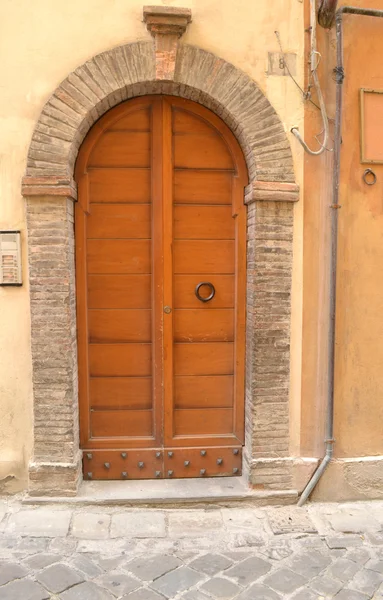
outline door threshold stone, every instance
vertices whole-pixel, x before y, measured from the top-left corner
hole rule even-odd
[[[189,505],[193,507],[214,504],[218,506],[229,506],[237,504],[253,506],[282,505],[297,503],[298,494],[297,490],[252,490],[244,477],[226,477],[224,478],[160,480],[100,481],[83,481],[76,497],[53,497],[47,496],[35,497],[27,496],[22,500],[23,504],[105,505],[141,506],[152,507],[169,507],[180,506],[184,508]]]

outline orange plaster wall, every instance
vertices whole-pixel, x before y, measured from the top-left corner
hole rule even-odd
[[[383,20],[367,17],[344,15],[344,63],[345,68],[341,166],[338,261],[335,385],[335,458],[383,455],[383,165],[361,164],[359,142],[359,88],[364,87],[383,89],[383,69],[380,62],[383,51]],[[306,156],[304,180],[304,266],[302,385],[301,454],[323,456],[324,420],[327,379],[326,353],[328,320],[328,267],[329,205],[331,201],[332,154],[327,152],[319,158]],[[332,77],[332,69],[335,65],[335,40],[334,29],[329,32],[318,28],[318,41],[322,59],[320,69],[329,117],[335,116],[335,84]],[[309,142],[321,128],[318,111],[307,106],[305,116],[305,137]],[[362,181],[363,171],[371,165],[378,178],[376,186],[368,187]],[[382,8],[380,0],[353,2],[357,6]],[[376,118],[383,119],[383,102],[382,111]]]

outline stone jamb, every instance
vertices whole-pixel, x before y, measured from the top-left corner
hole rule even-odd
[[[73,179],[74,164],[81,143],[93,123],[110,108],[132,97],[154,93],[180,96],[201,103],[222,118],[235,134],[243,150],[248,168],[250,183],[245,192],[245,202],[248,206],[246,391],[244,468],[252,485],[264,489],[292,489],[294,482],[294,460],[289,455],[289,420],[291,288],[293,224],[293,207],[300,193],[295,183],[290,146],[279,118],[255,82],[231,64],[199,48],[178,44],[173,68],[168,69],[169,80],[162,80],[157,67],[158,59],[150,42],[136,42],[98,55],[70,74],[47,102],[36,125],[29,150],[26,175],[22,187],[27,204],[31,301],[33,379],[34,391],[34,456],[30,468],[30,494],[35,495],[75,495],[81,476],[81,458],[78,441],[76,328],[74,272],[73,203],[77,195]]]

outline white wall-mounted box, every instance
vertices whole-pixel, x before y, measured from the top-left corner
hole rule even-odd
[[[21,252],[21,242],[20,231],[0,231],[0,286],[22,286]]]

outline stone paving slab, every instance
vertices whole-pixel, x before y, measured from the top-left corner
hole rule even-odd
[[[43,508],[39,508],[34,510],[21,510],[20,512],[10,515],[7,526],[5,530],[6,534],[24,535],[34,537],[49,537],[53,538],[66,536],[68,532],[70,522],[72,515],[71,511],[65,510],[51,510]]]
[[[58,507],[24,508],[15,501],[5,502],[4,530],[0,535],[0,600],[323,600],[383,600],[383,519],[376,518],[383,513],[383,502],[340,505],[311,505],[297,509],[293,507],[267,508],[226,508],[165,510],[132,509],[121,507],[76,508]],[[351,533],[343,532],[346,517],[356,524]]]
[[[109,536],[110,523],[111,519],[109,515],[95,513],[83,514],[85,513],[74,514],[72,525],[72,535],[77,538],[84,539],[107,539]]]
[[[289,533],[317,533],[317,528],[304,508],[294,507],[288,507],[281,509],[267,510],[268,519],[273,533],[277,535]]]
[[[223,524],[221,511],[184,511],[170,512],[168,516],[169,522],[169,534],[175,537],[200,536],[202,531],[206,536],[206,533],[213,533],[221,530]]]
[[[180,559],[174,556],[171,556],[164,554],[159,555],[150,557],[146,556],[134,559],[126,565],[126,569],[136,577],[144,581],[153,581],[166,573],[178,568],[182,563]]]
[[[84,578],[77,572],[66,565],[59,563],[48,567],[36,576],[37,581],[45,587],[49,591],[53,593],[60,593],[77,584],[84,582]]]
[[[41,586],[38,583],[26,579],[14,581],[5,586],[0,588],[1,596],[1,600],[48,600],[52,596]]]
[[[166,533],[165,526],[165,517],[164,513],[157,511],[143,511],[136,512],[126,512],[113,515],[112,518],[110,537],[113,538],[121,537],[126,538],[150,538],[165,537]]]
[[[167,598],[173,598],[178,594],[194,586],[203,578],[202,575],[186,566],[179,567],[180,568],[165,574],[151,584],[151,587]]]
[[[211,596],[217,600],[231,600],[236,597],[242,591],[240,586],[234,583],[229,580],[218,577],[215,577],[210,579],[205,583],[201,585],[201,590]]]

